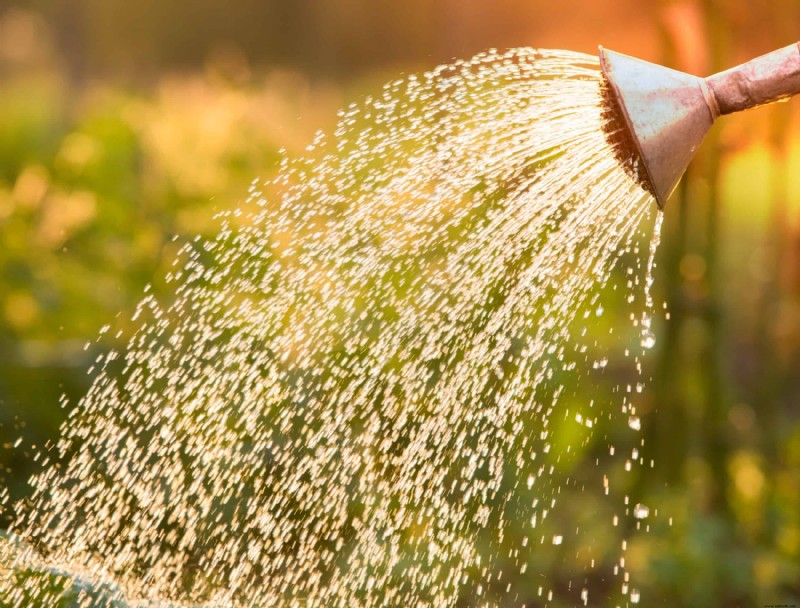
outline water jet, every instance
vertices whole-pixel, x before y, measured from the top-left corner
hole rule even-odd
[[[110,590],[129,607],[378,606],[458,606],[475,597],[485,606],[587,601],[596,594],[639,597],[620,556],[609,561],[582,558],[562,576],[547,577],[547,564],[592,548],[597,527],[618,525],[621,536],[659,519],[614,479],[645,465],[638,395],[646,386],[639,359],[653,346],[652,268],[661,218],[639,181],[624,170],[636,163],[634,146],[615,145],[628,129],[613,117],[598,58],[564,51],[523,49],[482,55],[387,85],[380,96],[343,110],[333,138],[319,136],[303,157],[285,160],[273,181],[253,181],[248,200],[223,217],[216,237],[187,241],[170,267],[166,297],[148,289],[132,317],[134,332],[126,347],[97,356],[91,389],[72,409],[50,464],[30,481],[30,498],[17,508],[9,538],[25,542],[0,542],[0,605],[54,605],[77,589]],[[614,349],[595,321],[614,300],[629,312],[631,333],[609,330]],[[596,450],[592,472],[602,463],[604,484],[576,484],[569,463]],[[603,399],[596,396],[610,359],[634,381]],[[606,430],[619,426],[619,451]],[[576,515],[571,505],[593,505]]]
[[[610,88],[621,123],[626,125],[635,150],[628,151],[638,153],[640,166],[637,176],[643,186],[653,194],[662,210],[708,131],[719,116],[732,113],[783,100],[800,93],[800,43],[796,43],[757,58],[733,68],[706,78],[698,77],[599,47],[601,68]]]

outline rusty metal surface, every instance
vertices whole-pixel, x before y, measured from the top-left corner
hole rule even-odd
[[[639,174],[643,186],[655,195],[659,207],[663,208],[708,131],[719,116],[781,100],[800,93],[800,42],[755,59],[749,62],[705,79],[693,76],[600,47],[599,52],[602,71],[617,102],[644,168]]]
[[[631,131],[648,179],[648,188],[654,195],[659,206],[663,208],[716,117],[709,106],[707,98],[710,94],[703,79],[606,49],[600,49],[601,67],[618,100],[627,124]]]
[[[706,81],[713,92],[719,106],[721,114],[729,114],[781,100],[800,93],[800,42],[762,56],[739,66],[709,77]]]

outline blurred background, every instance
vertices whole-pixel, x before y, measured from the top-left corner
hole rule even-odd
[[[178,245],[171,239],[215,232],[214,214],[239,204],[253,179],[272,177],[282,150],[300,154],[317,129],[332,128],[338,108],[379,90],[385,81],[494,47],[535,46],[596,53],[597,44],[702,76],[800,39],[800,5],[794,0],[706,0],[702,1],[580,0],[227,0],[139,0],[4,0],[0,10],[0,482],[15,497],[25,496],[25,481],[36,468],[33,453],[55,440],[69,407],[59,404],[62,393],[72,404],[88,389],[87,367],[115,338],[97,333],[112,321],[123,329],[148,282],[157,290]],[[655,285],[656,302],[667,302],[671,319],[657,327],[658,344],[644,365],[652,379],[642,404],[647,455],[657,464],[636,474],[636,492],[671,517],[671,524],[634,537],[626,555],[648,605],[715,607],[800,603],[800,99],[722,120],[705,143],[667,209]],[[613,559],[615,538],[599,537],[599,552]],[[606,314],[625,325],[629,311],[621,304]],[[627,371],[592,391],[611,391]],[[562,576],[556,563],[548,576]]]

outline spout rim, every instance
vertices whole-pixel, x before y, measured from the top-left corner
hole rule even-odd
[[[635,128],[618,85],[612,74],[606,53],[606,51],[602,45],[598,45],[598,51],[601,70],[606,81],[609,85],[623,116],[632,140],[635,146],[639,161],[643,167],[648,183],[648,191],[653,195],[656,200],[657,205],[663,212],[666,201],[658,194],[654,179],[646,162],[644,161],[645,155],[640,141],[636,134]]]

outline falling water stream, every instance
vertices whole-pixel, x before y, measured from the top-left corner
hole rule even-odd
[[[559,588],[534,568],[536,552],[578,546],[586,531],[552,524],[563,482],[558,470],[572,448],[590,441],[599,418],[618,420],[634,436],[640,425],[631,396],[621,390],[618,403],[583,402],[571,410],[575,446],[553,442],[552,428],[573,396],[567,388],[603,371],[587,329],[602,312],[601,291],[624,256],[638,258],[642,230],[650,230],[656,206],[617,159],[597,58],[575,53],[526,49],[482,55],[387,85],[381,95],[343,111],[335,135],[317,138],[304,158],[285,160],[274,183],[253,183],[249,200],[221,219],[217,238],[187,243],[169,276],[174,295],[167,301],[147,293],[136,311],[137,331],[125,349],[98,358],[90,391],[71,410],[57,447],[34,480],[9,537],[0,540],[0,599],[10,605],[227,606],[393,606],[522,605],[527,599],[518,582],[529,578],[541,605],[564,598],[591,605],[592,591],[581,565],[570,588]],[[655,236],[644,281],[631,269],[625,280],[631,301],[647,293],[647,313],[631,313],[642,334],[640,353],[653,345],[651,285]],[[638,593],[615,567],[626,601],[638,602]],[[637,504],[630,517],[645,519],[647,506]]]

